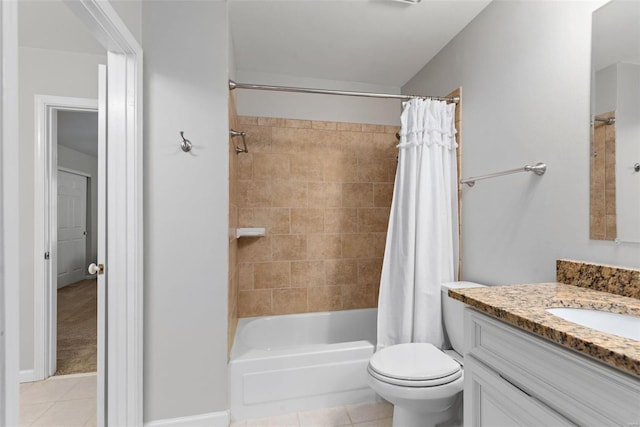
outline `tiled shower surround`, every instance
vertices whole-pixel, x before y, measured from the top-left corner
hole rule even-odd
[[[238,238],[238,292],[237,311],[239,317],[376,307],[378,288],[395,175],[397,150],[396,126],[391,126],[237,116],[237,129],[247,132],[248,154],[237,155],[238,227],[266,227],[266,237]]]

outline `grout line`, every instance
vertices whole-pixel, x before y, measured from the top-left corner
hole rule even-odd
[[[35,425],[36,422],[40,419],[54,406],[57,401],[53,401],[55,402],[45,402],[50,404],[49,405],[46,410],[41,413],[40,416],[39,416],[30,423],[29,426],[25,426],[23,427],[27,427]]]
[[[352,419],[350,414],[349,413],[347,406],[343,406],[345,410],[345,411],[347,414],[347,416],[350,422],[350,425],[353,426],[353,419]]]

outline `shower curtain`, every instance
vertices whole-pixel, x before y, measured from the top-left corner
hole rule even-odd
[[[444,340],[441,316],[441,283],[456,280],[455,268],[458,256],[457,179],[455,129],[454,122],[455,104],[432,100],[414,99],[404,103],[402,112],[398,164],[381,277],[378,311],[377,348],[408,342],[427,342],[441,348]]]

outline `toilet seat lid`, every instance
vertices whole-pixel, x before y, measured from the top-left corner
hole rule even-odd
[[[442,379],[453,376],[457,378],[461,375],[461,366],[454,360],[430,343],[407,343],[387,347],[375,353],[370,359],[369,366],[371,370],[381,376],[393,379],[415,381],[424,381]],[[456,378],[448,378],[452,380]]]

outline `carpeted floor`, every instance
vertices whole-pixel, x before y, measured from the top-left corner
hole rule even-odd
[[[56,375],[62,375],[80,373],[95,372],[97,368],[97,279],[80,281],[57,290],[57,368]]]

